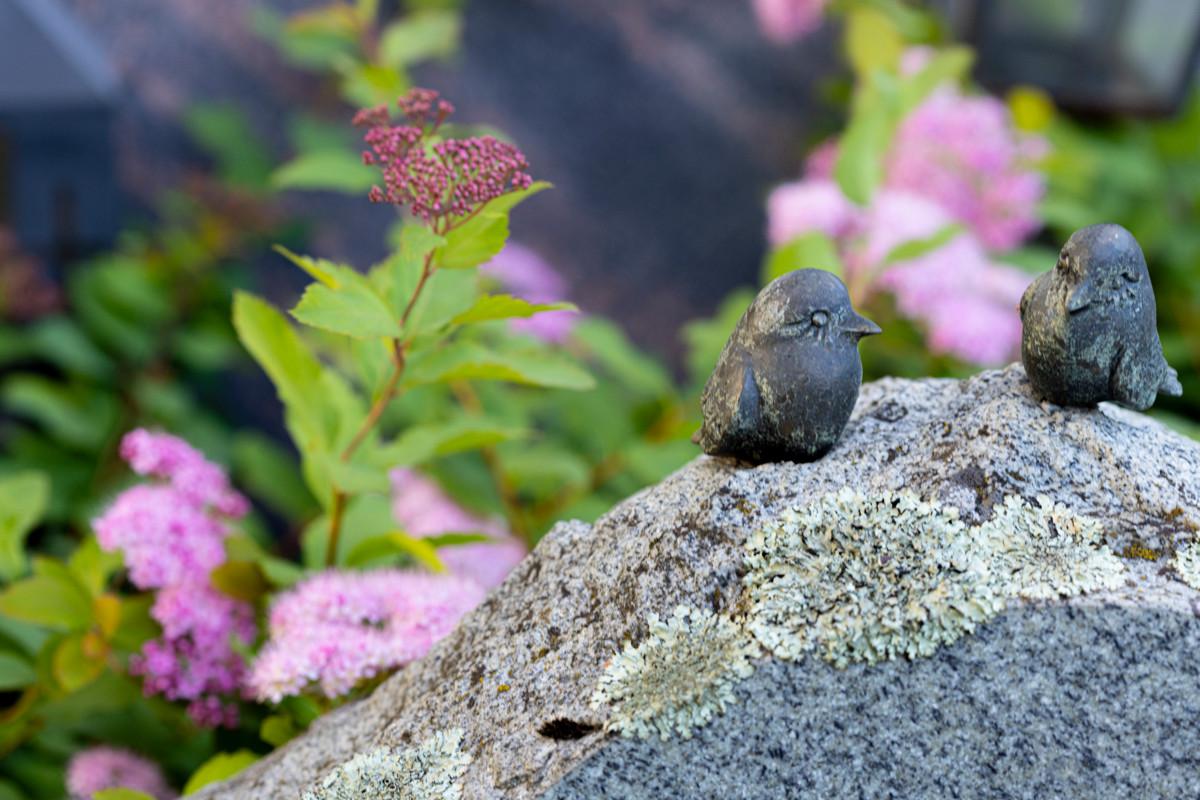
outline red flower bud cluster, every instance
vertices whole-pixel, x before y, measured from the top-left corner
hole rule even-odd
[[[355,117],[355,125],[368,128],[364,138],[370,150],[363,154],[364,164],[380,166],[385,186],[371,188],[371,201],[405,207],[436,230],[445,230],[456,221],[469,216],[490,201],[504,194],[529,187],[532,181],[524,154],[516,147],[490,136],[455,139],[439,139],[436,132],[455,108],[433,90],[415,88],[396,102],[407,123],[393,126],[385,106],[362,110]]]

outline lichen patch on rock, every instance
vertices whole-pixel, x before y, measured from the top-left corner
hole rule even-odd
[[[779,658],[796,660],[813,650],[840,668],[859,661],[873,663],[903,655],[910,658],[931,655],[939,645],[950,643],[1000,611],[1005,603],[989,583],[985,565],[966,548],[967,529],[954,509],[926,502],[908,491],[865,496],[847,487],[803,507],[785,512],[777,523],[748,538],[745,581],[750,604],[748,627],[761,644]]]
[[[1006,498],[1004,503],[996,508],[988,521],[973,529],[971,546],[987,556],[989,574],[997,591],[1004,595],[1039,600],[1070,596],[1119,586],[1125,580],[1125,571],[1121,562],[1102,541],[1102,527],[1097,521],[1074,513],[1045,495],[1037,497],[1036,506],[1015,495]]]
[[[425,800],[458,800],[462,796],[461,779],[472,759],[460,749],[462,733],[459,729],[436,734],[415,747],[400,749],[383,747],[356,755],[334,769],[315,787],[304,794],[303,800]]]
[[[1193,589],[1200,590],[1200,542],[1193,542],[1187,545],[1182,546],[1177,550],[1172,561],[1172,566],[1182,581]]]
[[[648,636],[637,645],[627,644],[607,665],[590,700],[593,709],[611,708],[606,728],[643,739],[655,734],[665,740],[676,734],[687,737],[734,701],[733,685],[753,672],[753,659],[760,649],[739,625],[727,617],[708,611],[679,606],[667,620],[650,614]]]

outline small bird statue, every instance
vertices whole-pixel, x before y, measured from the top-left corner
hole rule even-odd
[[[860,338],[880,333],[880,327],[854,312],[845,286],[834,274],[818,269],[800,269],[777,278],[761,291],[736,325],[702,394],[703,425],[693,439],[710,455],[732,456],[755,464],[770,461],[812,461],[824,455],[838,441],[856,403],[862,377],[862,366],[857,347]]]
[[[1061,250],[1055,269],[1038,277],[1021,298],[1020,310],[1022,322],[1022,360],[1036,395],[1059,405],[1092,406],[1106,399],[1139,411],[1151,407],[1159,393],[1176,396],[1183,393],[1177,374],[1165,361],[1156,327],[1156,305],[1145,258],[1134,236],[1118,224],[1097,224],[1075,231]]]

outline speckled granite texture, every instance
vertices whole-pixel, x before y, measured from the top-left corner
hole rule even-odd
[[[364,749],[418,743],[435,731],[461,727],[472,762],[463,780],[463,798],[614,797],[1191,797],[1200,795],[1198,762],[1200,595],[1167,570],[1171,550],[1200,530],[1200,445],[1168,431],[1142,415],[1113,408],[1067,409],[1037,402],[1019,366],[965,380],[885,380],[866,385],[841,442],[818,463],[748,466],[702,456],[668,479],[620,504],[593,525],[573,523],[557,526],[511,577],[424,659],[385,682],[371,697],[321,719],[307,733],[231,780],[196,795],[225,800],[295,797],[332,767]],[[625,639],[639,639],[648,613],[667,614],[680,603],[726,610],[739,603],[742,547],[747,535],[786,507],[848,485],[866,492],[904,488],[958,507],[969,522],[981,521],[1007,494],[1045,495],[1104,522],[1108,541],[1117,553],[1129,546],[1157,560],[1128,560],[1129,582],[1117,590],[1043,606],[1021,605],[928,660],[835,670],[815,659],[785,666],[763,661],[757,675],[738,688],[743,701],[689,745],[632,743],[598,733],[605,719],[587,705],[605,661]]]

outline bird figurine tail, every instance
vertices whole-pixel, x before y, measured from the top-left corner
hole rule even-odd
[[[1168,366],[1158,390],[1160,394],[1177,397],[1182,396],[1183,392],[1182,386],[1179,380],[1177,370]]]

